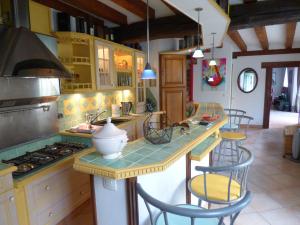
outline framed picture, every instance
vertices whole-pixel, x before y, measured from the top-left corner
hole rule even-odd
[[[225,87],[226,69],[226,58],[221,58],[219,59],[215,59],[216,63],[216,65],[214,66],[210,66],[209,64],[209,60],[202,60],[202,90],[210,90],[225,91]]]

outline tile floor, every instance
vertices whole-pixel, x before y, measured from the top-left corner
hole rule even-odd
[[[300,225],[300,165],[282,157],[283,147],[283,128],[278,128],[279,126],[276,128],[271,128],[267,130],[260,129],[250,130],[248,139],[244,145],[254,153],[255,159],[249,174],[249,188],[253,194],[253,199],[251,203],[241,214],[236,221],[236,225]]]

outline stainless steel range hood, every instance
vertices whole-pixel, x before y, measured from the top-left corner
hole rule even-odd
[[[34,33],[30,31],[26,28],[20,27],[19,28],[0,26],[0,50],[1,54],[0,61],[0,77],[28,77],[51,78],[70,78],[71,75],[65,68],[61,63],[50,51],[39,39]]]

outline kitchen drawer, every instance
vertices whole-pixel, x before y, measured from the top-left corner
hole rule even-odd
[[[83,185],[83,186],[69,194],[69,195],[62,199],[58,202],[52,205],[43,211],[34,215],[31,224],[34,225],[54,225],[61,221],[63,219],[83,203],[89,199],[91,195],[90,190],[90,185],[91,184],[87,183]]]
[[[13,187],[13,181],[12,176],[9,172],[9,174],[2,176],[0,176],[0,194],[7,191],[11,190]]]
[[[30,214],[41,211],[45,209],[59,201],[63,198],[71,193],[75,190],[79,189],[83,184],[89,183],[89,175],[81,173],[74,171],[72,167],[67,167],[67,168],[51,174],[43,178],[33,182],[26,186],[26,192],[29,209]]]

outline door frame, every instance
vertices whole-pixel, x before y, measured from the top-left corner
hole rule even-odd
[[[269,127],[270,119],[270,113],[272,101],[271,102],[270,95],[272,87],[272,72],[273,68],[292,67],[300,67],[300,61],[281,61],[279,62],[262,62],[261,64],[261,68],[266,69],[265,88],[264,105],[263,124],[263,128],[266,129],[270,128]]]

